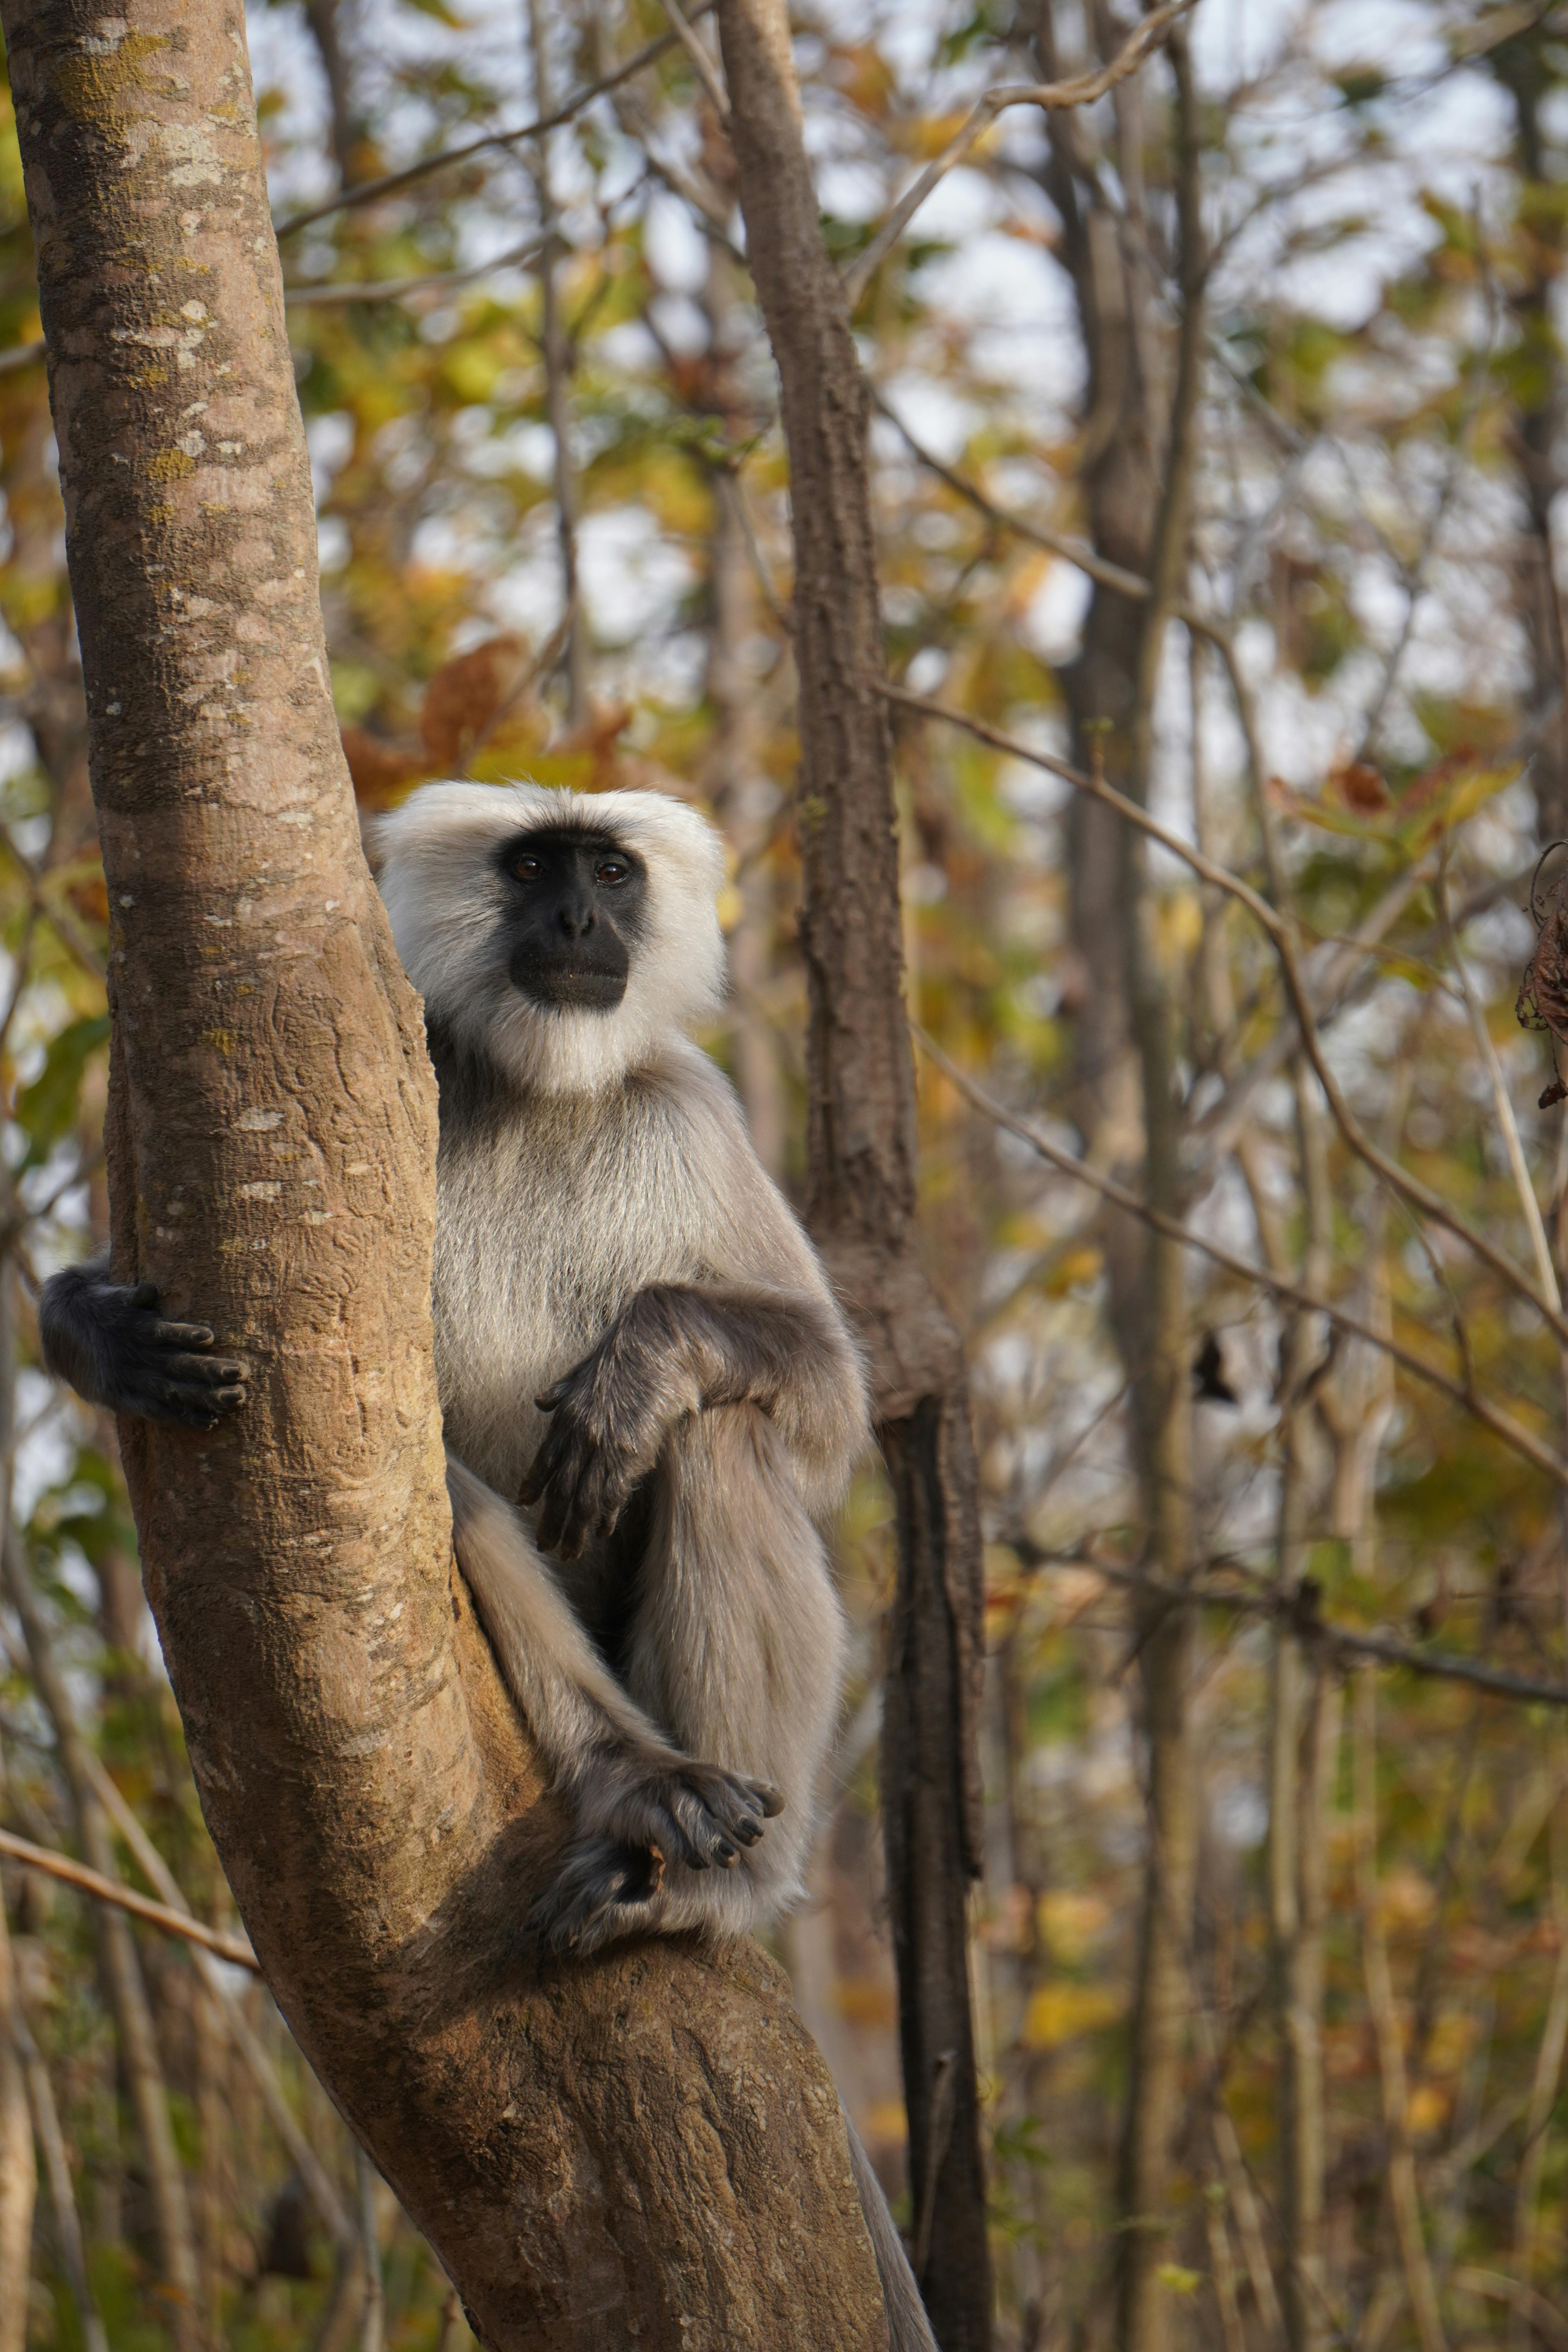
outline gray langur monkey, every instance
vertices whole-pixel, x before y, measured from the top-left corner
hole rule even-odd
[[[715,901],[723,878],[719,838],[697,814],[663,795],[454,784],[426,785],[374,827],[381,886],[403,961],[424,1002],[441,1105],[433,1318],[458,1556],[510,1687],[576,1822],[575,1836],[529,1920],[546,1946],[585,1952],[632,1931],[749,1930],[796,1900],[843,1684],[844,1619],[816,1522],[837,1507],[868,1431],[862,1369],[815,1251],[756,1158],[729,1083],[687,1033],[719,1006],[725,968]],[[243,1366],[214,1357],[205,1327],[163,1321],[152,1286],[115,1286],[97,1262],[53,1277],[39,1304],[45,1360],[86,1396],[120,1410],[206,1426],[245,1399]]]
[[[404,964],[422,994],[440,1091],[440,1157],[434,1290],[437,1369],[450,1454],[458,1558],[515,1695],[583,1828],[538,1918],[551,1941],[584,1948],[635,1928],[747,1930],[797,1898],[842,1685],[843,1616],[816,1519],[837,1507],[868,1431],[861,1367],[815,1253],[755,1156],[730,1086],[687,1033],[719,1005],[725,971],[715,902],[724,877],[719,838],[695,813],[664,795],[446,784],[423,787],[375,828],[380,885]],[[529,1507],[535,1550],[497,1495]]]

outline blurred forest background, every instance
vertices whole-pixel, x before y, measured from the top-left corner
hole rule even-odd
[[[804,0],[795,17],[807,136],[873,398],[872,463],[898,754],[909,1008],[919,1027],[926,1255],[968,1350],[986,1506],[985,1874],[973,1898],[973,1965],[1001,2344],[1064,2348],[1130,2341],[1113,2279],[1142,2179],[1171,2217],[1163,2330],[1183,2347],[1568,2346],[1568,1109],[1550,1100],[1568,1004],[1552,844],[1568,832],[1563,275],[1568,260],[1568,9],[1439,0],[1199,0],[1177,45],[1079,110],[976,102],[1112,58],[1136,19],[1102,0]],[[430,775],[658,787],[709,811],[731,844],[731,1017],[710,1042],[740,1087],[763,1159],[798,1194],[805,1154],[788,493],[773,366],[746,275],[710,30],[642,0],[291,0],[247,13],[318,499],[332,681],[357,793],[371,810]],[[0,1627],[0,1825],[234,1931],[142,1601],[111,1431],[37,1370],[30,1297],[102,1223],[106,923],[26,220],[8,102],[0,125],[0,1021],[15,1518]],[[0,2347],[452,2352],[468,2336],[432,2255],[371,2179],[255,1979],[7,1860],[0,1965]],[[886,1489],[868,1466],[841,1533],[859,1661],[809,1902],[778,1949],[912,2238],[875,1785],[880,1622],[892,1568]],[[1163,2011],[1137,1995],[1140,1918],[1170,1927]],[[1153,840],[1082,790],[1082,772],[1150,810]],[[1187,1371],[1151,1405],[1148,1362],[1173,1350]],[[382,2294],[364,2293],[364,2230],[379,2243]],[[931,165],[919,212],[878,229]]]

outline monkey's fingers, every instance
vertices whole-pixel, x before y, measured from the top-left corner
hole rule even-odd
[[[119,1409],[134,1416],[201,1431],[213,1430],[225,1416],[247,1401],[247,1391],[242,1385],[218,1389],[189,1383],[164,1381],[145,1381],[133,1384],[120,1402]]]
[[[210,1328],[203,1325],[169,1321],[160,1318],[153,1321],[145,1335],[153,1343],[187,1349],[204,1349],[211,1347],[215,1340],[215,1333]]]
[[[197,1383],[226,1385],[243,1381],[248,1377],[248,1366],[241,1360],[218,1359],[204,1354],[183,1351],[168,1356],[163,1366],[172,1377]]]

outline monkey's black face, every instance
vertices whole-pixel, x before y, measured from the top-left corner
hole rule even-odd
[[[511,983],[537,1004],[611,1013],[622,1003],[628,981],[632,953],[643,936],[647,918],[647,874],[643,859],[602,833],[565,827],[536,830],[518,836],[502,848],[498,861],[510,887],[505,927]]]

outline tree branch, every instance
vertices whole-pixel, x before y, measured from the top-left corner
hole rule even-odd
[[[164,1933],[207,1950],[219,1958],[259,1974],[261,1967],[247,1941],[214,1929],[192,1916],[146,1896],[54,1850],[40,1846],[8,1831],[0,1830],[0,1853],[69,1885],[100,1902],[131,1914]]]
[[[1076,109],[1097,101],[1133,72],[1163,42],[1173,24],[1194,5],[1196,0],[1164,0],[1141,22],[1111,60],[1100,68],[1056,82],[1001,85],[981,98],[956,135],[898,200],[864,250],[842,273],[846,299],[852,310],[878,267],[939,183],[968,155],[1002,110],[1026,104],[1047,112]]]
[[[1374,1348],[1474,1415],[1511,1448],[1560,1486],[1568,1487],[1568,1464],[1516,1421],[1489,1403],[1473,1386],[1455,1379],[1332,1300],[1243,1258],[1147,1202],[1114,1179],[1075,1156],[990,1096],[953,1062],[919,1024],[910,1024],[918,1045],[976,1108],[1036,1150],[1043,1159],[1161,1233],[1201,1253],[1230,1273],[1290,1304],[1326,1317],[1352,1336]]]
[[[1338,1127],[1353,1153],[1409,1202],[1454,1234],[1542,1318],[1568,1347],[1568,1319],[1543,1297],[1530,1279],[1488,1236],[1464,1220],[1442,1197],[1384,1153],[1356,1120],[1325,1057],[1290,925],[1255,888],[1155,821],[1140,805],[1108,784],[971,715],[878,678],[878,690],[893,703],[957,727],[1002,751],[1061,778],[1085,795],[1100,801],[1209,882],[1243,904],[1267,933],[1274,949],[1303,1047]]]
[[[491,150],[509,148],[568,123],[595,100],[612,91],[677,46],[678,37],[674,30],[648,43],[615,68],[574,93],[563,105],[514,130],[485,134],[459,145],[423,158],[411,165],[342,190],[331,199],[287,216],[274,231],[279,243],[339,213],[368,205],[398,193],[439,171]],[[687,17],[689,26],[710,11],[716,0],[699,0]]]

